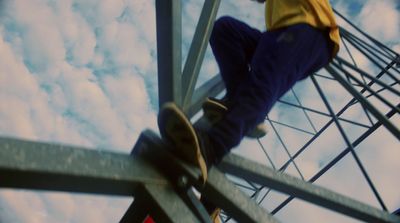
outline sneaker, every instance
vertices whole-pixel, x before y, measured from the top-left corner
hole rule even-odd
[[[202,203],[204,207],[207,211],[210,216],[211,219],[213,223],[221,223],[220,215],[221,211],[221,209],[214,205],[214,204],[203,197],[201,195],[200,200],[201,204]]]
[[[211,214],[210,217],[213,223],[221,223],[221,220],[219,216],[220,216],[221,210],[220,208],[216,208]]]
[[[230,103],[229,99],[225,98],[219,99],[208,97],[205,101],[202,106],[204,114],[204,115],[210,123],[212,125],[214,124],[223,118],[224,114],[228,111],[228,106],[232,103]],[[250,138],[261,138],[265,136],[267,134],[268,130],[266,125],[263,122],[258,124],[255,128],[247,132],[245,135],[246,136]]]
[[[181,110],[173,103],[169,102],[169,103],[164,104],[158,116],[158,124],[159,128],[162,138],[170,142],[173,146],[173,153],[181,159],[186,162],[200,169],[203,183],[205,183],[207,179],[207,164],[205,158],[204,153],[201,148],[199,142],[196,132],[192,125]]]
[[[266,124],[263,122],[261,122],[253,129],[247,132],[245,136],[249,137],[250,138],[261,138],[265,136],[268,132],[268,128]]]
[[[223,118],[224,114],[228,111],[227,100],[222,99],[210,98],[208,96],[202,106],[205,118],[211,123],[212,126],[214,124]]]

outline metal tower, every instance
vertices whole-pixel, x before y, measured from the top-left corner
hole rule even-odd
[[[148,130],[143,131],[130,154],[124,154],[0,137],[0,187],[133,196],[134,200],[120,222],[142,222],[149,213],[157,222],[210,222],[207,213],[191,188],[196,188],[204,196],[224,210],[222,217],[226,223],[233,219],[238,222],[278,222],[276,216],[290,204],[299,199],[356,219],[369,222],[400,222],[400,218],[392,213],[394,209],[388,207],[375,181],[371,178],[360,151],[372,144],[368,142],[377,132],[394,141],[393,147],[399,148],[400,132],[399,128],[400,64],[400,55],[365,33],[336,12],[346,23],[346,29],[341,27],[342,53],[326,67],[295,87],[279,100],[275,108],[282,112],[272,112],[265,122],[271,127],[267,137],[250,141],[264,156],[264,163],[257,163],[236,154],[227,155],[219,166],[210,169],[208,181],[204,187],[199,179],[200,173],[171,155],[169,148],[158,135]],[[181,54],[181,0],[156,0],[158,60],[159,102],[174,101],[191,117],[200,111],[201,104],[207,96],[216,96],[223,91],[223,85],[218,75],[196,89],[195,88],[213,24],[220,4],[220,0],[205,0],[192,43],[182,73]],[[348,160],[361,175],[374,198],[372,203],[361,202],[312,183],[329,173],[344,160]],[[316,158],[320,165],[310,170],[307,166],[309,150],[322,155]],[[341,92],[341,98],[335,98],[336,92]],[[277,192],[285,194],[276,200]],[[204,124],[201,118],[195,125]]]

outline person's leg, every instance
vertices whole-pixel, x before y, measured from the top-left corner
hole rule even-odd
[[[245,79],[249,72],[249,65],[261,35],[261,32],[234,18],[225,16],[220,18],[214,23],[214,27],[210,37],[210,45],[217,62],[220,72],[222,78],[226,88],[225,100],[221,101],[217,101],[209,100],[203,106],[205,114],[211,123],[216,122],[213,120],[219,120],[222,115],[228,110],[229,105],[235,97],[237,87],[241,81]],[[220,209],[205,199],[202,199],[202,202],[205,206],[212,217],[214,222],[219,216],[212,216],[219,213]],[[214,155],[212,150],[208,150],[206,153]]]
[[[244,80],[248,74],[249,70],[249,65],[258,43],[258,41],[261,36],[261,32],[238,20],[227,16],[219,18],[214,24],[214,27],[210,37],[210,44],[221,74],[223,80],[226,87],[227,95],[228,98],[233,98],[236,92],[236,88],[242,80]]]
[[[307,25],[302,24],[276,31],[263,33],[251,62],[251,72],[247,75],[245,80],[238,85],[238,94],[235,103],[222,120],[217,123],[206,133],[214,145],[215,152],[220,159],[234,147],[238,145],[246,132],[262,121],[270,110],[277,99],[293,86],[296,82],[319,69],[328,63],[331,53],[331,47],[326,33],[315,29]]]

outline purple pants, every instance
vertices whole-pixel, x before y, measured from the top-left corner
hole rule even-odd
[[[328,64],[332,54],[332,44],[329,38],[328,30],[318,30],[306,24],[298,24],[277,30],[264,32],[255,29],[242,22],[230,17],[221,17],[215,23],[210,39],[210,44],[219,67],[227,91],[226,95],[232,103],[225,117],[211,128],[207,133],[214,144],[216,156],[221,158],[233,148],[239,144],[247,131],[263,121],[275,102],[297,82]]]

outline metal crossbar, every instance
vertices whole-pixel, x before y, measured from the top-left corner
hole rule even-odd
[[[135,196],[135,201],[122,219],[122,222],[139,222],[143,220],[137,216],[145,217],[147,212],[160,222],[202,222],[195,213],[196,206],[189,207],[182,197],[183,192],[189,190],[193,186],[203,193],[202,195],[216,204],[240,222],[279,222],[270,215],[225,178],[223,174],[214,167],[209,172],[209,177],[205,185],[202,185],[199,171],[182,162],[170,153],[167,145],[154,133],[150,131],[144,131],[140,137],[133,151],[133,155],[103,152],[81,148],[4,138],[0,139],[0,155],[4,159],[0,159],[1,187],[15,187],[29,189],[38,189],[106,194],[131,195]],[[222,171],[256,183],[323,206],[361,220],[387,222],[398,222],[400,218],[330,191],[285,174],[279,173],[270,168],[238,156],[231,154],[224,159],[219,167]],[[54,163],[41,163],[43,153],[51,157]],[[28,181],[24,176],[35,176]]]

